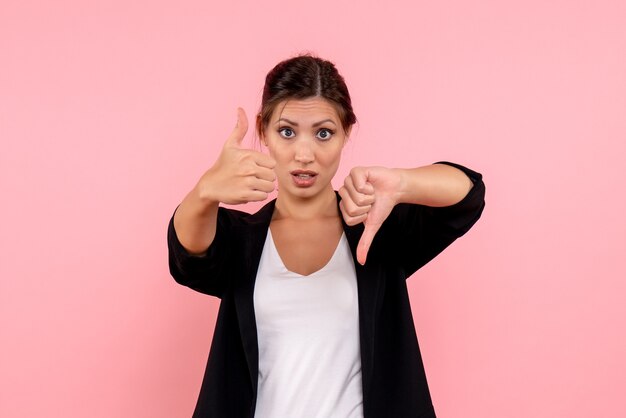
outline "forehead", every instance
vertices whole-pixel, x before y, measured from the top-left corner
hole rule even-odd
[[[272,121],[276,121],[281,118],[285,118],[291,120],[297,120],[302,123],[310,122],[314,123],[322,119],[330,119],[339,125],[339,117],[335,107],[326,99],[318,97],[303,99],[288,99],[278,104],[274,110],[272,117]]]

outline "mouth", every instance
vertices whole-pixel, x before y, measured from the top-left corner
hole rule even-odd
[[[290,172],[290,174],[299,178],[305,179],[309,179],[316,176],[317,174],[316,172],[305,170],[295,170]]]
[[[316,172],[307,170],[295,170],[290,172],[294,180],[294,183],[299,187],[309,187],[313,185],[315,181],[317,174]]]

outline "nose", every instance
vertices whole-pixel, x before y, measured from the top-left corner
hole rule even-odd
[[[297,141],[296,145],[295,156],[295,160],[300,163],[308,164],[314,161],[315,159],[314,153],[312,145],[310,140],[305,139]]]

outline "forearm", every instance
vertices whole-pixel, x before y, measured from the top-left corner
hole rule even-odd
[[[435,164],[411,169],[396,169],[402,179],[397,198],[397,203],[411,203],[434,207],[444,207],[453,205],[459,202],[466,196],[473,186],[471,179],[461,170],[446,164]]]
[[[217,215],[219,206],[219,202],[209,200],[201,195],[197,187],[191,190],[178,207],[174,216],[174,226],[178,239],[185,249],[191,254],[200,255],[206,252],[213,241],[216,233],[217,221]]]

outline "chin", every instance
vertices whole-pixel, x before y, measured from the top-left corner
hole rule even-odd
[[[279,185],[279,190],[286,194],[292,195],[292,196],[305,199],[314,197],[319,195],[325,191],[328,185],[321,187],[317,185],[310,187],[306,188],[302,188],[295,186],[291,185],[288,187],[282,187],[281,189]]]

